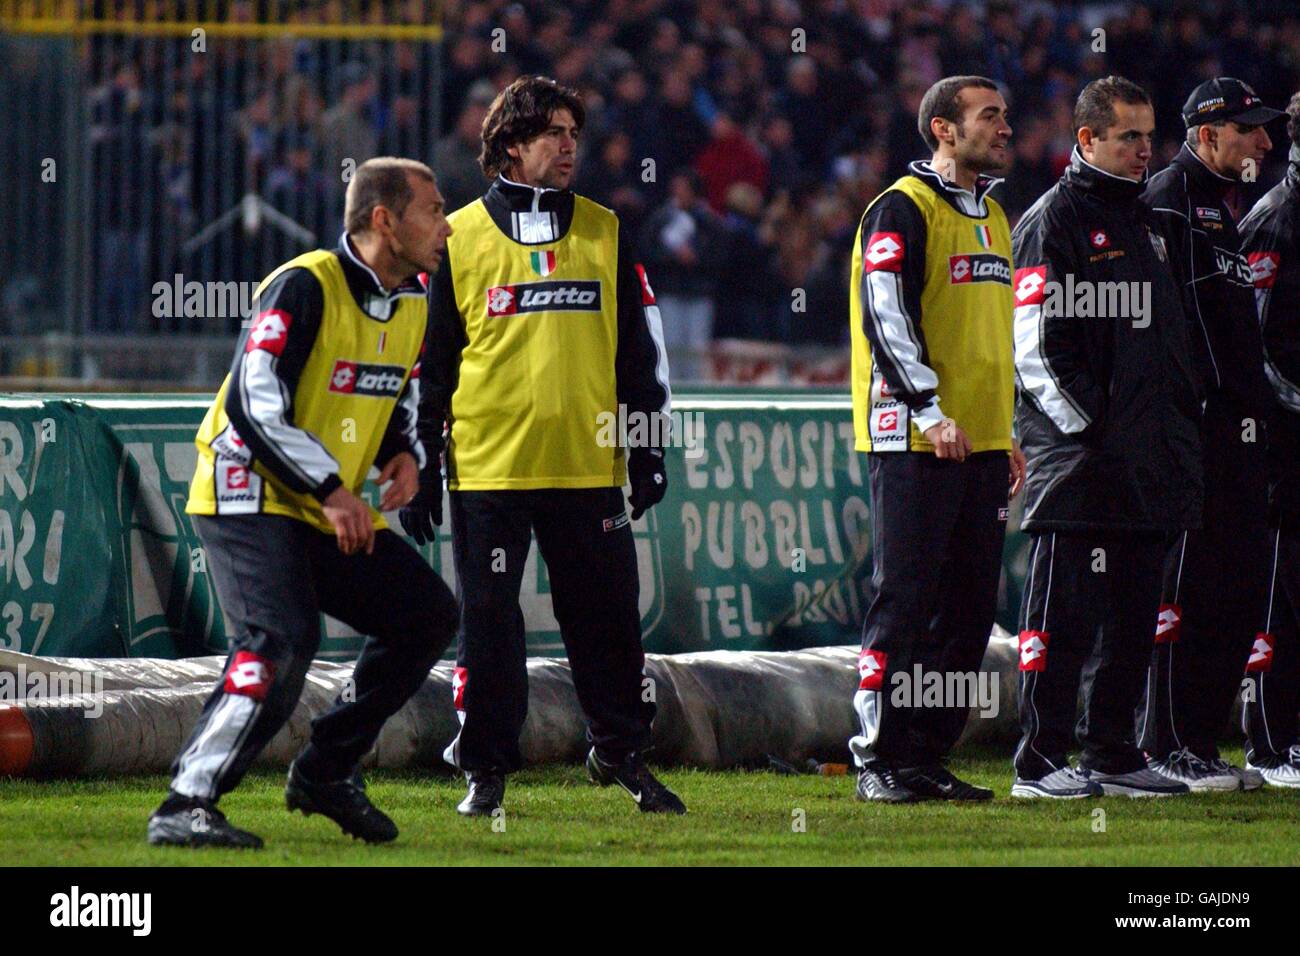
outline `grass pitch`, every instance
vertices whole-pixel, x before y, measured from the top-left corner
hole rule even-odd
[[[866,805],[853,799],[853,777],[784,776],[766,772],[665,771],[663,778],[686,800],[690,814],[671,818],[639,814],[622,790],[594,788],[580,766],[529,770],[509,778],[503,828],[486,819],[462,820],[453,809],[465,791],[461,779],[424,773],[373,771],[367,777],[371,798],[395,819],[402,831],[396,844],[372,848],[353,841],[323,817],[291,815],[283,808],[283,772],[255,770],[221,805],[232,822],[261,834],[268,846],[260,852],[152,848],[144,842],[145,820],[166,789],[164,776],[46,782],[0,779],[0,865],[149,866],[172,865],[873,865],[1294,865],[1300,862],[1300,792],[1268,788],[1250,793],[1198,795],[1156,800],[1013,801],[1007,796],[1012,768],[1004,754],[969,753],[953,761],[953,771],[998,793],[992,804]]]

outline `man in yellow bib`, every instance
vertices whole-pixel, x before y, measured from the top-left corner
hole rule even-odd
[[[447,264],[431,286],[420,436],[433,449],[417,500],[402,512],[403,525],[418,541],[430,539],[441,520],[441,474],[438,468],[444,425],[454,555],[462,617],[453,700],[463,726],[443,756],[466,773],[470,792],[457,809],[464,815],[492,815],[501,806],[507,774],[521,767],[518,739],[528,711],[525,624],[518,600],[532,533],[548,570],[555,615],[566,647],[576,693],[588,719],[588,767],[593,781],[627,788],[642,812],[685,812],[683,802],[652,775],[642,759],[655,709],[643,683],[638,566],[630,522],[658,503],[666,490],[663,448],[669,404],[668,366],[657,304],[615,213],[569,191],[584,105],[577,93],[542,77],[521,77],[497,96],[482,127],[481,168],[493,180],[487,194],[450,216],[455,232],[447,250]],[[629,447],[635,432],[651,435],[650,443],[625,448],[600,427],[607,416],[626,406]],[[620,491],[630,472],[633,505],[630,521]]]
[[[457,611],[452,593],[417,552],[386,526],[380,513],[358,497],[372,464],[379,466],[383,511],[408,503],[418,489],[418,471],[426,456],[416,429],[421,357],[427,318],[423,273],[437,270],[450,231],[432,170],[412,160],[380,158],[361,164],[346,190],[345,231],[336,250],[307,252],[278,268],[258,287],[254,318],[239,340],[232,367],[197,433],[198,460],[188,502],[231,638],[228,664],[174,766],[170,792],[148,823],[151,844],[261,847],[261,838],[231,825],[216,807],[293,712],[320,641],[322,611],[369,635],[355,666],[353,680],[331,709],[313,722],[311,740],[290,768],[285,800],[290,808],[328,816],[351,835],[373,843],[395,840],[398,828],[366,798],[357,765],[387,721],[421,685],[455,633]]]
[[[969,700],[943,700],[939,706],[919,706],[920,692],[908,682],[929,683],[933,674],[949,689],[960,675],[973,687],[994,621],[1009,492],[1018,492],[1025,464],[1012,439],[1014,383],[1011,239],[1006,216],[988,192],[999,181],[984,174],[1007,168],[1011,130],[997,85],[979,76],[940,79],[924,96],[918,115],[918,129],[934,155],[929,162],[916,162],[865,211],[851,264],[852,391],[856,448],[869,454],[875,595],[866,617],[854,705],[862,728],[849,744],[859,769],[856,794],[861,800],[905,802],[921,799],[982,800],[993,794],[956,778],[943,764],[966,722]]]

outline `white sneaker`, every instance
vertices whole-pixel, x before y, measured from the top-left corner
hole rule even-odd
[[[1121,795],[1137,798],[1142,797],[1162,797],[1190,793],[1187,784],[1169,778],[1163,774],[1150,769],[1143,769],[1123,774],[1104,774],[1089,770],[1080,770],[1083,777],[1099,784],[1106,796]]]
[[[1186,785],[1190,791],[1203,792],[1236,791],[1242,789],[1242,780],[1228,770],[1225,762],[1220,769],[1184,748],[1170,754],[1164,759],[1148,758],[1148,768],[1169,779]]]
[[[1242,790],[1249,791],[1259,789],[1264,785],[1265,779],[1259,771],[1247,767],[1245,768],[1230,764],[1221,758],[1217,758],[1209,762],[1210,766],[1217,772],[1226,772],[1232,774],[1240,781]]]
[[[1300,745],[1294,745],[1289,748],[1287,760],[1272,767],[1264,767],[1247,763],[1247,770],[1257,772],[1267,784],[1278,787],[1291,788],[1300,788]]]
[[[1024,798],[1076,799],[1103,796],[1103,791],[1100,785],[1087,779],[1081,773],[1070,767],[1065,767],[1036,780],[1017,778],[1010,791],[1011,797]]]

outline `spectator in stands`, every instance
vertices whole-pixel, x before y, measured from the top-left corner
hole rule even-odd
[[[313,228],[327,220],[328,184],[317,163],[317,146],[313,130],[309,127],[291,126],[279,131],[272,150],[273,165],[267,179],[264,198],[271,206],[307,228]],[[331,237],[321,236],[322,244]]]
[[[619,214],[623,229],[631,236],[637,235],[654,197],[653,182],[644,180],[642,174],[644,168],[632,152],[630,136],[621,128],[616,128],[608,133],[582,161],[579,168],[577,191],[612,209]]]
[[[619,72],[614,81],[611,98],[605,107],[600,118],[601,132],[606,134],[621,130],[628,138],[632,157],[638,162],[643,158],[653,156],[661,140],[661,133],[657,104],[649,97],[649,88],[644,74],[636,68],[626,68]]]
[[[685,71],[671,67],[664,75],[659,89],[661,140],[651,155],[656,156],[660,174],[668,177],[679,169],[690,166],[710,140],[709,130],[693,103],[690,80]]]
[[[481,80],[470,90],[466,104],[457,121],[454,130],[438,142],[434,155],[439,184],[449,211],[454,211],[478,198],[484,191],[484,179],[478,160],[481,126],[496,92],[489,82]]]
[[[713,210],[720,211],[724,208],[727,191],[736,182],[746,182],[765,192],[769,181],[769,172],[766,160],[753,142],[733,119],[720,112],[712,123],[712,140],[695,161],[695,168],[702,182],[705,196]]]
[[[377,154],[378,144],[375,126],[369,114],[370,103],[376,92],[376,84],[371,69],[364,63],[355,61],[345,64],[341,72],[342,94],[340,102],[321,116],[319,135],[326,168],[335,171],[342,169],[345,160],[353,160],[354,168]]]
[[[916,156],[915,119],[923,90],[943,73],[987,73],[1002,81],[1017,125],[1016,168],[996,193],[1012,223],[1058,173],[1073,144],[1071,109],[1080,82],[1090,76],[1119,72],[1155,90],[1158,144],[1153,170],[1165,164],[1181,144],[1179,110],[1186,91],[1205,75],[1233,73],[1251,81],[1263,97],[1281,99],[1300,84],[1300,17],[1286,5],[1190,4],[1150,1],[1108,5],[959,0],[825,0],[744,4],[697,0],[602,4],[548,0],[458,0],[442,7],[445,38],[438,77],[428,43],[293,40],[216,45],[207,56],[168,55],[151,62],[140,46],[90,39],[94,75],[111,78],[91,93],[92,156],[98,170],[164,170],[152,224],[147,203],[123,201],[140,187],[110,173],[90,209],[97,266],[91,320],[95,327],[121,327],[135,275],[164,274],[175,253],[156,247],[183,241],[229,208],[244,190],[283,192],[291,162],[273,152],[282,129],[315,124],[321,154],[313,160],[332,191],[341,191],[341,160],[383,153],[433,157],[452,209],[475,197],[482,187],[464,138],[476,132],[478,90],[501,90],[524,70],[542,70],[581,90],[589,119],[583,178],[611,179],[597,142],[612,152],[610,169],[627,171],[615,131],[629,139],[630,168],[654,158],[656,179],[645,209],[660,206],[674,172],[696,169],[712,209],[724,218],[723,249],[731,248],[742,219],[745,235],[769,232],[798,212],[813,250],[837,245],[833,197],[846,194],[860,210]],[[777,276],[803,265],[801,257],[744,288],[761,291],[762,306],[741,317],[721,269],[711,277],[719,333],[775,336],[813,329],[812,310],[783,334],[773,326],[774,310],[792,318]],[[347,3],[287,10],[289,24],[347,22]],[[1242,184],[1241,207],[1247,207],[1285,171],[1280,149],[1253,184]],[[421,0],[388,5],[389,22],[430,22]],[[729,198],[738,184],[758,191],[760,208],[741,212]],[[791,49],[794,28],[806,30],[806,54]],[[334,223],[303,223],[322,235],[334,231]],[[495,28],[505,28],[505,49],[493,49]],[[255,21],[258,5],[243,4],[240,17]],[[260,244],[235,233],[231,249]],[[813,291],[821,266],[801,280]],[[178,90],[170,102],[151,91]],[[846,299],[829,309],[843,315]]]
[[[820,89],[816,61],[810,56],[798,56],[790,60],[786,73],[786,83],[778,98],[778,108],[792,125],[792,138],[791,145],[801,164],[817,175],[821,173],[827,159],[826,152],[836,120],[829,112],[830,102],[826,90]]]
[[[794,127],[785,114],[775,114],[768,117],[762,125],[761,148],[768,164],[771,187],[775,190],[788,190],[797,188],[813,177],[811,170],[803,163],[793,147],[794,137]]]
[[[741,182],[733,185],[728,192],[725,212],[721,219],[725,245],[717,276],[714,338],[756,339],[765,337],[760,318],[765,304],[771,298],[769,261],[771,250],[760,229],[764,210],[762,193],[753,185]]]
[[[652,275],[663,324],[664,341],[670,352],[670,365],[675,379],[698,379],[705,367],[701,357],[712,341],[715,312],[716,271],[725,233],[721,224],[702,197],[699,177],[688,169],[672,175],[669,185],[670,200],[650,216],[645,226],[641,247],[648,271]]]

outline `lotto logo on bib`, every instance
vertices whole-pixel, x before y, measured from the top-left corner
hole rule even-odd
[[[1010,264],[1003,257],[993,254],[963,254],[949,257],[951,284],[963,284],[975,282],[997,282],[1008,285],[1012,282]]]
[[[341,360],[337,360],[330,380],[329,391],[337,393],[381,397],[395,397],[400,393],[405,377],[405,369],[399,366],[366,364]]]
[[[486,293],[487,317],[497,317],[539,312],[602,312],[602,299],[601,284],[600,280],[562,280],[523,283],[489,288]]]

